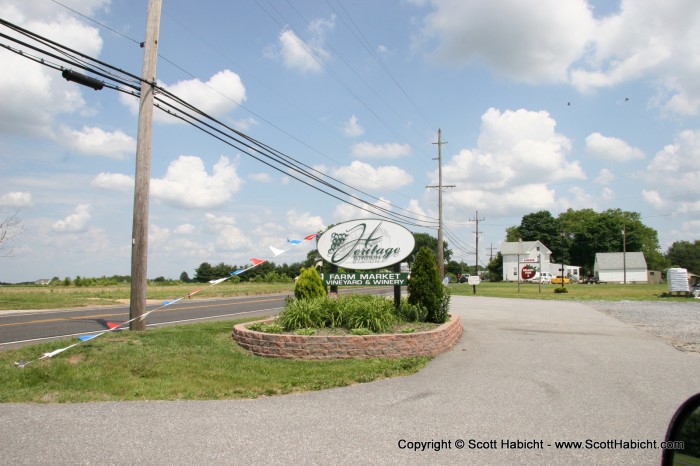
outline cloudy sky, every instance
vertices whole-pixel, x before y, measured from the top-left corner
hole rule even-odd
[[[457,259],[474,264],[476,211],[480,221],[479,262],[486,263],[492,246],[497,251],[507,227],[519,224],[523,215],[544,209],[555,215],[568,208],[621,209],[639,212],[644,223],[658,231],[663,251],[674,241],[699,239],[700,221],[700,3],[695,0],[640,1],[522,0],[251,1],[241,2],[163,0],[157,78],[160,86],[228,125],[305,164],[366,203],[379,205],[412,220],[411,231],[437,232],[426,228],[437,216],[437,190],[425,187],[437,184],[438,128],[442,131],[443,184],[455,186],[444,191],[444,218],[448,241]],[[2,48],[0,52],[0,203],[4,218],[17,212],[25,231],[0,252],[0,281],[13,282],[42,278],[129,274],[138,99],[112,89],[94,90],[63,80],[61,72]],[[191,275],[201,262],[244,265],[252,257],[270,258],[269,246],[284,248],[287,238],[299,239],[329,224],[372,215],[310,187],[158,109],[153,124],[148,276],[176,278],[184,271]],[[0,0],[0,18],[133,74],[141,74],[147,0]],[[277,263],[303,260],[310,245],[276,258]],[[23,46],[0,37],[0,44],[22,50]],[[14,35],[6,26],[0,26],[2,34]]]

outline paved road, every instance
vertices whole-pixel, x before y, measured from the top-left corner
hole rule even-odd
[[[406,464],[659,464],[660,449],[595,449],[557,450],[555,441],[595,441],[599,447],[611,440],[661,442],[673,410],[687,397],[700,390],[700,355],[678,351],[667,342],[584,305],[570,302],[501,299],[453,296],[451,308],[461,316],[466,331],[454,349],[438,357],[416,375],[331,390],[253,400],[102,403],[66,405],[0,404],[0,456],[5,464]],[[441,450],[414,451],[402,447],[411,442],[443,442]],[[503,441],[530,441],[531,449],[503,449]],[[495,445],[494,449],[469,449],[469,439]],[[467,442],[464,449],[455,448],[457,439]]]
[[[22,311],[0,311],[0,350],[17,348],[24,345],[100,332],[107,330],[107,322],[122,323],[129,320],[129,305],[90,308]],[[218,320],[268,316],[280,312],[284,307],[284,300],[290,293],[226,298],[185,300],[163,307],[162,303],[147,306],[147,310],[154,310],[147,317],[147,328],[173,324]],[[343,292],[350,293],[357,292],[381,294],[392,292],[392,287],[374,287],[372,288],[349,288]]]

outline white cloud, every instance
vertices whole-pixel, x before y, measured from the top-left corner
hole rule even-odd
[[[52,229],[57,232],[81,232],[86,230],[88,223],[91,218],[90,211],[92,207],[88,204],[80,204],[75,208],[74,212],[62,220],[59,220],[53,223]]]
[[[161,247],[167,243],[170,237],[170,230],[166,227],[161,227],[152,223],[149,226],[149,233],[148,237],[149,245],[155,248]]]
[[[241,187],[243,182],[236,172],[236,166],[230,163],[227,157],[221,156],[213,168],[211,176],[208,174],[201,158],[193,156],[180,156],[176,161],[171,162],[163,178],[151,180],[151,196],[171,206],[190,209],[199,208],[212,208],[226,203]]]
[[[190,235],[194,233],[195,232],[195,228],[193,225],[189,224],[182,224],[180,225],[179,225],[175,228],[174,233],[180,235]]]
[[[595,182],[599,184],[606,185],[610,183],[616,179],[616,176],[608,169],[604,168],[600,170],[600,171],[597,178],[596,177]]]
[[[464,149],[443,164],[443,184],[455,184],[455,188],[447,191],[447,202],[462,208],[487,208],[494,210],[493,199],[498,199],[495,209],[504,214],[552,208],[555,204],[555,191],[547,184],[574,179],[586,179],[585,175],[578,161],[568,162],[567,157],[572,144],[567,138],[556,132],[556,123],[547,112],[535,112],[522,109],[502,112],[492,108],[482,115],[482,124],[478,139],[478,147],[471,149]],[[431,174],[431,184],[437,184],[437,171]]]
[[[365,133],[363,126],[359,125],[357,117],[353,114],[345,125],[343,129],[343,133],[348,137],[358,137]]]
[[[136,152],[136,140],[120,130],[112,132],[107,132],[100,128],[83,126],[82,130],[76,130],[63,126],[62,129],[62,139],[65,145],[71,147],[80,153],[88,155],[94,155],[105,156],[119,159],[123,159]]]
[[[315,73],[323,71],[323,64],[329,60],[331,54],[324,48],[324,42],[327,32],[333,30],[335,26],[335,15],[328,19],[317,19],[311,22],[309,29],[310,38],[306,42],[302,39],[291,29],[287,28],[281,31],[278,37],[278,44],[273,50],[268,53],[268,56],[281,60],[284,65],[290,69],[294,69],[303,73]]]
[[[496,2],[453,0],[433,0],[435,10],[426,17],[424,28],[422,32],[424,40],[438,38],[438,45],[433,56],[441,62],[461,66],[479,63],[484,63],[493,70],[514,80],[533,83],[546,82],[566,82],[568,67],[581,56],[592,36],[595,24],[592,14],[585,0],[542,0],[535,5],[518,0],[503,0]]]
[[[411,183],[414,179],[404,170],[395,166],[385,166],[376,168],[366,163],[358,161],[353,161],[350,166],[341,167],[333,170],[333,176],[338,179],[346,183],[359,189],[383,189],[394,190]]]
[[[382,144],[375,144],[367,142],[363,142],[352,145],[352,155],[361,158],[382,158],[393,159],[403,157],[411,154],[411,146],[408,144],[390,143]]]
[[[379,218],[377,214],[385,215],[387,214],[377,209],[379,208],[392,211],[392,206],[385,198],[381,197],[378,201],[372,204],[353,202],[354,204],[358,204],[358,206],[352,205],[346,203],[340,204],[334,209],[333,217],[336,222],[341,222],[361,218]]]
[[[504,112],[491,108],[482,117],[482,124],[478,140],[478,147],[474,149],[463,149],[447,163],[443,167],[443,180],[445,184],[455,184],[459,187],[469,186],[473,188],[492,190],[521,185],[532,185],[540,183],[547,183],[569,179],[585,179],[585,175],[578,161],[569,162],[566,158],[572,146],[568,138],[556,132],[556,123],[547,112],[535,112],[522,109]],[[432,179],[437,181],[437,173],[433,173]]]
[[[246,90],[239,75],[229,70],[223,70],[212,76],[209,81],[203,82],[197,78],[181,81],[171,85],[161,84],[169,92],[210,115],[216,117],[220,117],[234,110],[238,105],[246,100]],[[124,94],[120,94],[120,101],[130,109],[133,114],[138,114],[139,100]],[[155,120],[164,123],[177,123],[182,121],[172,117],[163,112],[155,110],[154,115]],[[162,93],[161,98],[172,103],[176,109],[182,109],[182,106],[169,99]]]
[[[271,175],[267,173],[255,173],[248,176],[251,180],[262,183],[269,183],[273,180],[272,179]]]
[[[0,196],[0,207],[30,207],[33,205],[31,193],[27,192],[21,192],[17,191],[15,192],[9,192]]]
[[[643,190],[642,195],[644,199],[647,203],[652,205],[658,208],[662,207],[664,203],[660,193],[654,190]]]
[[[55,118],[61,114],[81,112],[86,105],[81,95],[86,89],[74,83],[70,83],[63,79],[58,71],[48,68],[7,51],[3,50],[0,62],[0,100],[3,104],[3,116],[0,120],[0,132],[23,134],[33,136],[50,137],[53,131],[52,126]],[[41,35],[92,56],[99,56],[103,43],[97,28],[89,26],[66,14],[65,9],[49,2],[44,6],[39,2],[15,2],[11,4],[4,2],[0,7],[0,16]],[[82,11],[94,13],[106,7],[108,2],[84,2]]]
[[[243,233],[241,229],[237,227],[234,217],[228,216],[218,216],[208,213],[205,216],[205,228],[213,232],[216,236],[216,245],[224,251],[230,251],[243,250],[251,247],[251,243],[247,235]]]
[[[652,205],[663,204],[672,208],[674,212],[693,211],[693,207],[700,196],[700,129],[696,130],[684,130],[676,136],[673,144],[669,144],[657,153],[647,167],[643,176],[646,181],[645,199]],[[657,196],[650,193],[657,193]]]
[[[295,210],[291,210],[287,212],[287,223],[291,231],[302,232],[304,236],[316,232],[325,228],[325,224],[320,216],[315,216],[307,212],[300,213]]]
[[[591,155],[601,159],[613,161],[627,161],[639,159],[643,159],[645,156],[643,151],[629,145],[624,141],[618,138],[605,136],[597,132],[595,132],[586,137],[586,150]]]
[[[133,191],[134,187],[134,177],[117,173],[100,172],[91,182],[91,186],[99,188],[120,191]]]

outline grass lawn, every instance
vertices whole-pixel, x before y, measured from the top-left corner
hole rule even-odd
[[[564,285],[568,293],[555,293],[555,289],[561,285],[544,284],[540,285],[531,283],[521,283],[519,288],[517,282],[483,282],[476,286],[476,296],[508,298],[540,299],[555,300],[611,300],[616,301],[625,300],[666,301],[698,301],[685,297],[662,297],[668,290],[668,286],[664,284],[653,285],[649,284],[572,284]],[[449,284],[449,290],[455,295],[474,296],[473,287],[465,283],[463,284]]]
[[[0,286],[0,310],[28,310],[66,308],[86,306],[121,304],[127,303],[130,296],[130,284],[96,287],[22,285],[10,285]],[[239,283],[225,282],[211,287],[208,283],[196,283],[172,285],[159,285],[149,284],[147,288],[147,299],[161,300],[174,299],[184,296],[198,289],[203,289],[195,298],[202,298],[225,297],[255,295],[275,293],[293,293],[294,283]]]
[[[422,358],[308,361],[265,358],[252,355],[240,348],[231,338],[232,326],[244,320],[175,326],[141,332],[110,333],[48,359],[32,362],[23,368],[14,367],[14,362],[23,359],[29,362],[50,351],[67,346],[71,341],[54,342],[24,347],[18,350],[0,352],[0,402],[37,402],[41,403],[136,400],[220,399],[249,398],[331,388],[415,373],[423,367],[430,358]]]

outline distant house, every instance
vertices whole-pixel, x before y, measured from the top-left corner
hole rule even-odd
[[[647,265],[644,256],[642,252],[616,252],[614,253],[597,253],[595,257],[594,270],[594,275],[599,281],[621,283],[625,282],[630,283],[648,283]]]
[[[51,279],[39,279],[34,282],[37,285],[49,285],[51,281]]]
[[[539,271],[550,271],[550,263],[551,251],[539,241],[524,241],[520,242],[506,242],[502,243],[500,252],[503,257],[503,281],[518,281],[519,270],[522,275],[522,268],[535,268]]]

